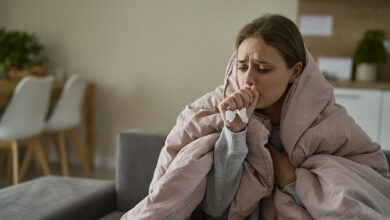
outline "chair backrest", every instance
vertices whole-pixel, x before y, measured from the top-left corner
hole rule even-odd
[[[21,139],[27,138],[39,134],[44,129],[45,121],[48,109],[50,98],[52,84],[53,84],[53,76],[45,77],[26,76],[21,80],[16,87],[10,102],[6,108],[0,122],[0,139],[4,140]]]
[[[77,126],[81,123],[82,115],[82,105],[84,100],[87,82],[76,75],[71,75],[68,79],[62,91],[59,99],[53,110],[52,114],[50,115],[46,125],[46,130],[49,131],[63,130]]]

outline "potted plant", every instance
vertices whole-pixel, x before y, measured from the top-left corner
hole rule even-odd
[[[19,79],[27,75],[47,75],[50,73],[42,65],[47,61],[47,57],[43,56],[42,52],[44,48],[37,38],[34,34],[30,34],[26,32],[14,31],[8,31],[4,28],[0,28],[0,72],[3,72],[8,79]]]
[[[385,32],[378,30],[368,30],[364,35],[363,39],[359,43],[353,57],[354,61],[356,65],[356,81],[375,81],[378,69],[378,64],[386,62],[387,52],[383,44],[385,37]]]

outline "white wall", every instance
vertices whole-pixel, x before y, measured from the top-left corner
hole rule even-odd
[[[49,67],[53,69],[62,68],[68,73],[78,73],[97,84],[97,110],[96,115],[97,137],[97,164],[114,166],[116,134],[127,129],[136,128],[154,132],[169,132],[181,110],[189,103],[222,83],[226,63],[234,49],[235,36],[241,27],[253,19],[265,13],[277,13],[285,15],[295,21],[297,16],[298,0],[246,0],[242,1],[210,0],[132,0],[82,0],[0,0],[0,25],[13,30],[25,30],[36,33],[46,47],[50,60]]]

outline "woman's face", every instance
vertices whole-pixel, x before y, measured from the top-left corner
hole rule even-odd
[[[254,84],[259,93],[258,103],[257,101],[256,109],[263,109],[272,108],[277,101],[284,95],[289,83],[292,83],[299,74],[302,66],[300,62],[291,68],[288,68],[286,63],[279,51],[274,47],[267,44],[261,39],[255,38],[246,38],[240,45],[238,49],[237,66],[237,77],[240,88],[250,87]]]

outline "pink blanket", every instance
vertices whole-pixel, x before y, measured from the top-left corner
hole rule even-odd
[[[266,219],[285,219],[293,217],[300,219],[342,219],[358,217],[362,219],[381,219],[390,218],[390,176],[385,157],[378,144],[374,143],[348,115],[343,107],[335,104],[332,86],[323,77],[309,53],[308,63],[300,77],[296,79],[287,95],[282,109],[281,128],[281,138],[285,149],[296,169],[297,180],[296,191],[307,209],[297,206],[290,196],[280,191],[274,184],[274,174],[271,156],[266,147],[271,126],[268,118],[260,114],[254,114],[248,124],[247,142],[249,151],[243,165],[243,173],[238,190],[229,210],[229,219],[243,219],[251,214],[260,200],[264,198],[263,212]],[[227,67],[224,84],[187,106],[179,116],[176,124],[168,136],[160,156],[149,191],[149,195],[124,215],[121,219],[187,219],[200,203],[204,195],[207,179],[207,175],[213,164],[213,147],[224,125],[217,106],[220,101],[238,88],[236,77],[235,64],[236,55],[234,53]]]

